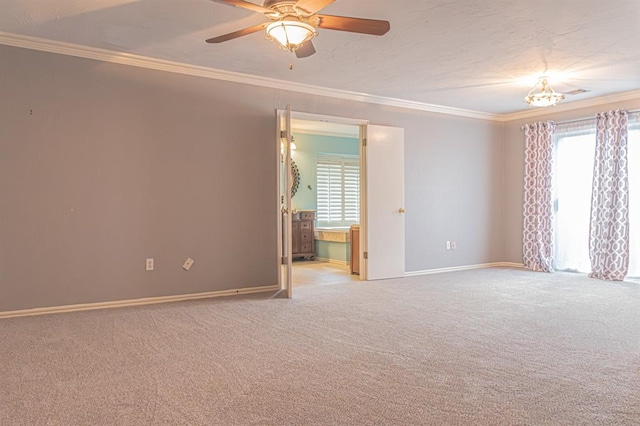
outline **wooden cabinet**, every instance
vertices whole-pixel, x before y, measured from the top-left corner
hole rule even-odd
[[[292,258],[299,258],[312,259],[315,255],[314,220],[315,222],[315,211],[303,210],[305,211],[298,211],[292,215]]]
[[[359,274],[360,270],[360,252],[359,247],[360,243],[360,239],[359,235],[360,229],[359,225],[352,225],[350,229],[350,245],[351,249],[350,262],[350,268],[351,274]]]

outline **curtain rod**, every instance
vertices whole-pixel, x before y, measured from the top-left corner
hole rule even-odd
[[[575,119],[556,122],[554,123],[557,125],[570,124],[575,123],[593,120],[595,120],[595,116],[591,117],[590,117]],[[637,110],[628,110],[627,112],[629,115],[632,114],[640,113],[640,109],[635,109]],[[525,125],[521,126],[521,130],[525,129]]]

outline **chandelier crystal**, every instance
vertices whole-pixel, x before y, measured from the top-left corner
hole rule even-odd
[[[537,83],[524,99],[524,100],[529,106],[546,107],[555,105],[564,99],[564,94],[555,92],[548,84],[548,77],[544,76],[539,78]]]
[[[306,23],[293,20],[285,20],[271,23],[266,28],[267,38],[278,42],[282,49],[293,52],[303,44],[317,35],[317,33],[314,27]]]

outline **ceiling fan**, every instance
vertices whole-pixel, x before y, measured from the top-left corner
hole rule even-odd
[[[214,1],[264,14],[272,22],[267,22],[206,40],[207,43],[220,43],[257,32],[266,29],[267,38],[278,42],[281,48],[295,53],[298,58],[303,58],[313,55],[316,51],[311,40],[317,35],[317,28],[328,29],[381,36],[389,31],[391,24],[387,21],[317,14],[319,11],[334,2],[336,0],[266,0],[262,6],[242,0],[214,0]]]

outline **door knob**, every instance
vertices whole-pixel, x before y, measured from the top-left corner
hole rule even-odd
[[[405,209],[404,208],[400,208],[399,211],[399,213],[403,214],[405,213]]]

